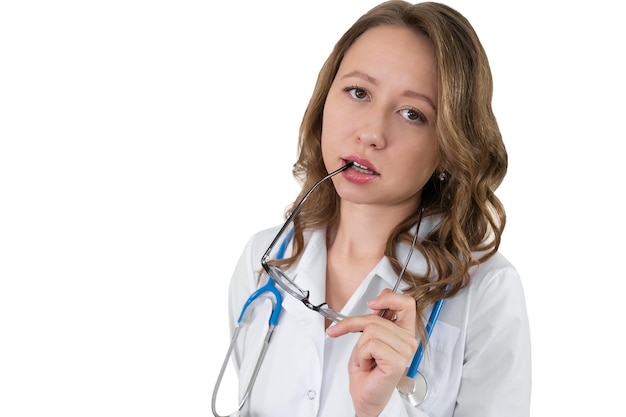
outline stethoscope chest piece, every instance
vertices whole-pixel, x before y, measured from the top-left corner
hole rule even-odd
[[[404,375],[400,380],[397,386],[398,391],[401,396],[413,406],[415,407],[421,404],[426,398],[428,391],[428,385],[423,375],[418,371],[414,378]]]

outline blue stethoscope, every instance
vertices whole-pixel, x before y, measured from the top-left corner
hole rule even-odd
[[[426,379],[423,374],[418,371],[424,352],[425,343],[421,341],[411,363],[408,368],[406,375],[401,378],[397,386],[397,390],[401,396],[412,405],[416,407],[424,401],[428,392],[428,385]],[[435,303],[428,320],[426,327],[427,340],[429,340],[444,303],[443,297]]]
[[[274,295],[275,300],[269,320],[269,326],[265,336],[262,348],[260,352],[254,369],[247,387],[238,405],[237,411],[241,410],[248,398],[253,387],[261,365],[266,352],[274,329],[277,324],[282,308],[283,297],[276,287],[274,279],[270,276],[266,284],[254,291],[246,301],[238,318],[231,340],[230,345],[223,363],[215,386],[213,391],[211,407],[214,417],[228,417],[233,413],[223,416],[216,411],[216,402],[218,391],[231,355],[242,327],[242,321],[249,306],[263,294],[269,293]],[[281,259],[284,255],[287,245],[293,234],[291,230],[288,235],[279,248],[277,255],[277,259]]]
[[[269,320],[269,326],[265,336],[263,344],[249,382],[243,395],[239,402],[237,411],[241,410],[250,395],[267,349],[274,329],[277,324],[282,308],[283,297],[277,288],[273,278],[269,277],[267,283],[253,292],[246,301],[238,318],[228,350],[217,379],[213,392],[211,405],[214,417],[228,417],[230,414],[223,416],[216,411],[216,399],[226,368],[242,327],[242,321],[249,306],[263,294],[269,293],[274,295],[275,300]],[[423,402],[428,392],[428,384],[423,374],[418,371],[424,352],[424,343],[421,342],[407,370],[406,375],[402,377],[397,386],[398,393],[413,406],[417,406]],[[441,299],[434,304],[426,326],[427,340],[430,338],[445,299]],[[281,259],[293,234],[292,229],[279,247],[276,259]]]

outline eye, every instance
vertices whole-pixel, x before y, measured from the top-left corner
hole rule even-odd
[[[357,100],[365,100],[368,96],[368,95],[367,91],[357,86],[353,86],[345,89],[351,96],[352,97]]]
[[[400,111],[400,114],[408,121],[414,123],[425,123],[428,121],[427,120],[422,113],[414,109],[410,108],[408,109],[404,109]]]

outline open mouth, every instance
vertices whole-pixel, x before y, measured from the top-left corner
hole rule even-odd
[[[370,175],[377,175],[377,172],[374,171],[370,169],[366,166],[358,163],[354,161],[345,161],[348,162],[352,162],[352,167],[350,168],[354,170],[357,172]]]

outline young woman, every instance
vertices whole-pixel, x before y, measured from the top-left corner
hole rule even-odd
[[[265,417],[348,416],[454,416],[474,417],[529,416],[531,370],[529,332],[524,296],[519,277],[513,266],[497,252],[505,222],[505,210],[494,193],[506,173],[507,156],[491,106],[492,81],[487,57],[470,23],[458,12],[442,4],[387,1],[367,12],[342,36],[323,67],[300,128],[299,155],[293,171],[302,184],[302,193],[294,200],[286,224],[255,233],[244,250],[231,281],[229,297],[231,327],[236,334],[231,355],[237,370],[242,401],[240,415]],[[268,320],[276,304],[274,295],[263,295],[248,303],[249,296],[269,282],[268,272],[276,282],[283,306],[275,327]],[[262,354],[263,340],[271,333],[266,351]]]

